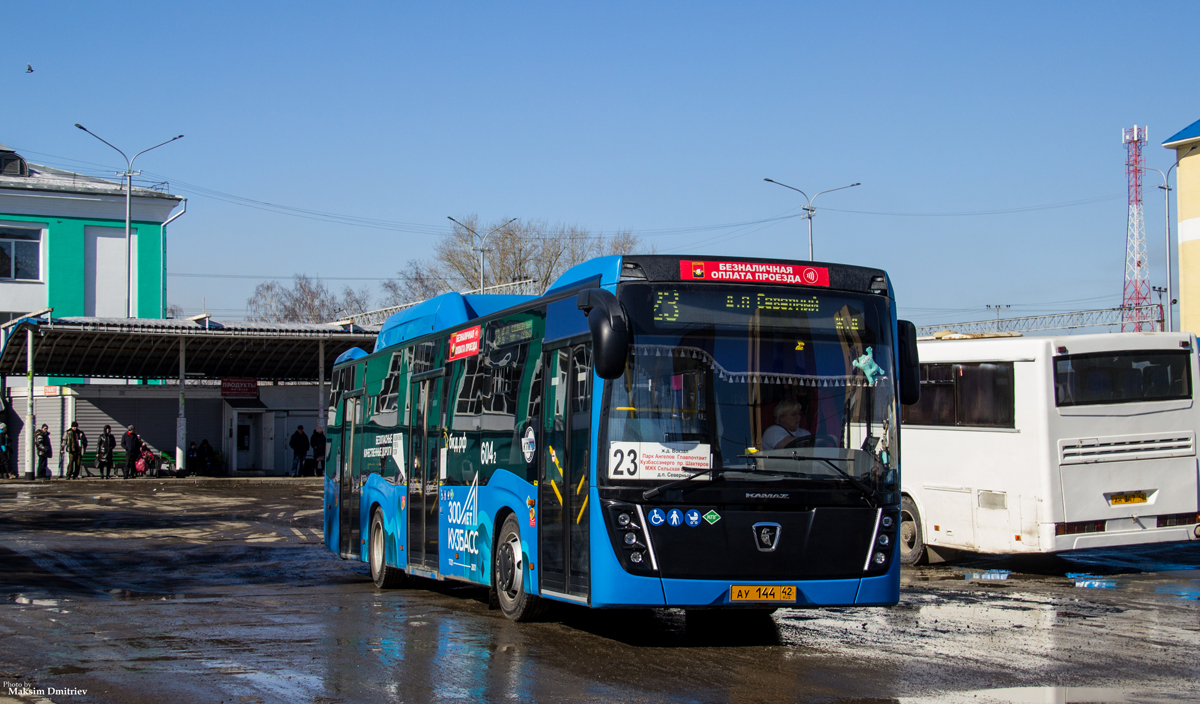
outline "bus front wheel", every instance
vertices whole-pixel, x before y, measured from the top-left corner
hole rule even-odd
[[[901,502],[900,551],[900,560],[903,565],[913,565],[922,564],[926,559],[926,551],[923,539],[923,528],[920,515],[914,503],[911,498],[904,496]]]
[[[402,569],[387,565],[385,557],[385,536],[384,525],[381,511],[375,511],[372,519],[370,531],[369,558],[372,579],[377,587],[381,589],[391,589],[398,588],[404,585],[406,575]]]
[[[514,621],[529,621],[537,619],[545,608],[545,603],[541,598],[527,593],[524,586],[528,568],[527,560],[523,551],[520,538],[520,525],[515,514],[509,514],[504,521],[500,531],[493,557],[493,585],[500,608],[506,617]]]

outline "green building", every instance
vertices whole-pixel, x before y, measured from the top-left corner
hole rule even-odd
[[[129,317],[164,318],[166,303],[166,224],[183,212],[171,215],[184,199],[159,189],[134,187],[130,193],[131,237],[127,244],[125,234],[126,198],[124,184],[30,163],[12,149],[0,144],[0,322],[52,306],[54,317],[87,316],[121,318]]]

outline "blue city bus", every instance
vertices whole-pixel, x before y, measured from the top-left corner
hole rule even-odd
[[[534,619],[553,601],[608,608],[754,609],[896,604],[899,592],[900,404],[917,402],[919,375],[914,325],[897,320],[893,290],[885,271],[863,267],[760,259],[719,260],[659,255],[628,255],[596,258],[567,270],[542,296],[442,295],[395,314],[382,326],[373,352],[354,349],[337,358],[331,383],[324,505],[325,544],[342,558],[366,561],[378,588],[403,587],[413,576],[489,586],[505,615],[519,621]]]

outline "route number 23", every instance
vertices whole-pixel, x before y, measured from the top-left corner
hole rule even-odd
[[[638,452],[636,443],[613,443],[610,449],[609,468],[608,476],[612,478],[623,477],[633,478],[637,477],[639,469],[638,462]]]

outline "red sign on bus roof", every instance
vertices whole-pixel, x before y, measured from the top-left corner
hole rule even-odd
[[[480,348],[481,326],[475,327],[457,332],[451,334],[449,342],[449,361],[453,361],[478,354]]]
[[[830,286],[828,268],[804,265],[768,263],[715,261],[688,261],[680,260],[680,278],[685,281],[698,280],[720,282],[738,282],[819,286]]]

